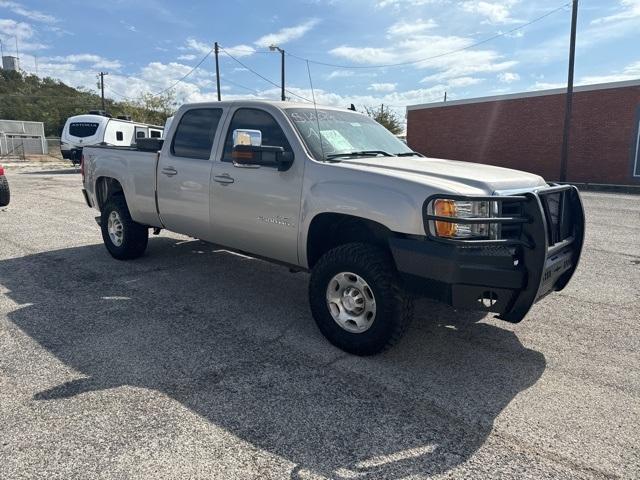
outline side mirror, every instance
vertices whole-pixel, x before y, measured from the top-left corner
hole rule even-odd
[[[240,129],[233,130],[233,141],[232,158],[235,166],[240,167],[255,167],[262,166],[275,167],[280,171],[287,171],[293,162],[293,152],[285,152],[283,147],[275,146],[266,146],[262,145],[262,134],[260,130]]]
[[[262,146],[262,134],[260,130],[242,129],[237,129],[233,131],[233,146],[235,147],[239,145],[252,146]]]
[[[240,167],[253,167],[260,166],[275,167],[280,171],[287,171],[293,162],[293,156],[292,152],[285,152],[283,147],[277,146],[264,146],[242,145],[235,145],[232,151],[232,158],[235,166]]]

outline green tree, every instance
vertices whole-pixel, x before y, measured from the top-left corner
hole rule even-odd
[[[397,114],[386,108],[381,104],[380,108],[365,106],[365,110],[368,115],[386,128],[395,135],[398,135],[403,133],[402,123]]]
[[[101,97],[94,92],[83,88],[73,88],[57,80],[50,78],[40,78],[36,76],[4,70],[0,70],[0,119],[44,122],[46,136],[60,137],[65,122],[69,117],[95,110],[101,109]],[[105,103],[108,112],[113,116],[128,115],[136,121],[158,125],[164,125],[166,118],[172,115],[177,107],[177,103],[174,92],[169,91],[161,95],[142,94],[137,100],[118,102],[108,99]]]

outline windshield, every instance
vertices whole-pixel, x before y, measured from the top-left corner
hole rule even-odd
[[[308,148],[316,159],[321,160],[338,157],[342,154],[348,155],[358,151],[357,156],[377,156],[381,152],[393,155],[412,153],[412,150],[384,127],[367,116],[353,112],[347,111],[318,109],[316,118],[316,111],[312,108],[295,108],[285,110],[288,116],[302,137]]]

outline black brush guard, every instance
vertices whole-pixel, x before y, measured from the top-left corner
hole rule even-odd
[[[496,312],[499,318],[514,323],[521,321],[534,303],[554,291],[563,290],[577,268],[583,245],[585,223],[583,206],[577,188],[569,185],[553,185],[534,191],[515,195],[487,196],[434,195],[426,200],[422,209],[427,239],[395,238],[391,240],[391,248],[396,264],[408,287],[421,293],[444,301],[455,307]],[[488,201],[497,203],[497,215],[490,218],[458,218],[435,216],[427,210],[434,199],[447,199],[463,201]],[[429,226],[434,221],[464,224],[498,224],[501,238],[490,240],[461,240],[436,237]]]

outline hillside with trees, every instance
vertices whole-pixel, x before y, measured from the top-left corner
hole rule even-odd
[[[11,120],[36,121],[44,123],[46,137],[59,137],[67,118],[74,115],[86,113],[90,110],[101,110],[101,100],[100,96],[87,90],[74,88],[52,78],[43,78],[0,69],[0,119]],[[174,95],[170,92],[158,96],[144,95],[135,100],[118,102],[106,99],[106,109],[112,116],[129,115],[136,121],[159,125],[163,125],[167,117],[173,114],[177,107]]]

